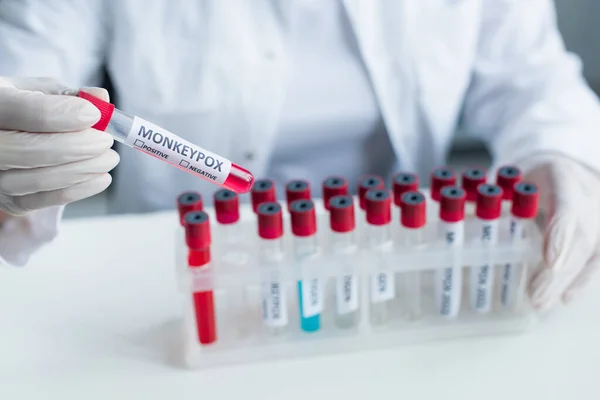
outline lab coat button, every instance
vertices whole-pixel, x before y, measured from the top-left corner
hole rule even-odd
[[[246,152],[248,153],[245,153],[245,159],[248,161],[252,161],[254,158],[254,153],[250,152]]]

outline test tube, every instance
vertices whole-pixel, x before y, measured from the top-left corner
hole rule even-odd
[[[175,245],[176,253],[175,255],[176,269],[179,273],[180,269],[187,268],[186,256],[188,251],[185,242],[185,226],[184,217],[188,212],[195,211],[203,211],[203,203],[201,194],[194,191],[187,191],[179,195],[176,200],[179,219],[179,223],[176,235],[176,241]]]
[[[294,201],[303,199],[307,200],[311,199],[311,188],[310,183],[304,180],[292,180],[286,184],[285,190],[287,206],[289,211],[291,205]]]
[[[291,228],[294,238],[293,246],[294,256],[297,263],[302,264],[306,264],[307,260],[313,258],[318,254],[316,214],[312,200],[301,199],[294,201],[290,204]],[[301,329],[306,332],[314,332],[319,330],[321,325],[321,314],[323,310],[323,292],[321,279],[314,277],[309,278],[311,279],[298,281],[298,298]]]
[[[464,221],[466,194],[463,188],[455,186],[445,186],[440,191],[440,207],[439,211],[441,238],[449,249],[455,249],[463,246],[464,242]],[[439,315],[450,318],[456,317],[459,314],[462,295],[462,265],[460,257],[453,256],[450,262],[452,265],[445,268],[436,269],[435,274],[435,282],[436,304]]]
[[[532,183],[520,182],[514,185],[514,190],[512,196],[512,202],[510,226],[510,236],[512,243],[519,243],[527,238],[527,224],[536,217],[538,211],[539,193],[537,186]],[[501,277],[501,303],[505,309],[510,309],[520,305],[523,292],[523,286],[525,282],[525,273],[526,271],[524,263],[506,263],[503,267]]]
[[[375,255],[379,256],[388,252],[392,244],[390,232],[391,212],[391,193],[386,189],[372,189],[367,192],[365,196],[366,222],[367,234],[365,237],[369,250]],[[371,322],[375,325],[379,325],[387,323],[391,315],[391,305],[392,301],[395,297],[395,281],[393,272],[381,271],[372,276],[370,280],[370,295],[371,304],[370,308]]]
[[[215,212],[217,221],[220,225],[220,234],[222,237],[223,243],[227,246],[235,246],[243,239],[243,231],[238,225],[240,217],[239,208],[239,198],[236,193],[227,189],[220,189],[214,193],[213,199]]]
[[[246,193],[251,189],[254,179],[253,175],[247,170],[225,158],[200,147],[187,141],[168,131],[137,116],[131,116],[115,108],[113,104],[104,101],[84,91],[78,91],[78,97],[88,100],[100,111],[101,119],[92,127],[108,133],[117,141],[172,165],[201,178],[238,193]]]
[[[355,218],[354,205],[352,196],[346,195],[339,195],[331,198],[329,202],[329,207],[330,227],[332,232],[331,243],[332,252],[334,256],[338,256],[342,259],[347,259],[358,252],[358,248],[354,232],[355,228]],[[335,320],[338,327],[345,329],[357,326],[359,319],[359,286],[358,277],[354,274],[348,273],[337,276],[335,287],[336,313]]]
[[[440,167],[433,170],[430,177],[430,196],[434,201],[439,202],[441,198],[441,188],[448,186],[456,186],[457,177],[454,170],[448,167]]]
[[[485,169],[473,167],[467,169],[463,171],[462,176],[462,186],[466,193],[466,202],[476,202],[478,195],[478,186],[485,183],[487,178],[487,173]]]
[[[251,190],[251,201],[254,213],[256,212],[259,205],[265,202],[276,202],[276,194],[275,185],[273,181],[269,179],[260,179],[256,180]]]
[[[393,194],[394,204],[398,207],[402,207],[402,197],[404,193],[409,192],[413,192],[418,190],[419,184],[418,176],[416,174],[405,172],[399,172],[392,177]]]
[[[344,177],[338,176],[333,176],[324,180],[322,184],[323,202],[324,208],[329,211],[330,207],[329,200],[335,196],[344,195],[348,195],[348,181]]]
[[[489,249],[496,245],[498,241],[498,224],[501,213],[501,209],[503,192],[499,186],[490,184],[480,184],[477,188],[476,209],[475,213],[477,218],[479,229],[479,240],[483,248]],[[490,311],[492,306],[494,274],[495,263],[493,259],[488,259],[488,261],[482,265],[471,267],[470,282],[470,298],[471,310],[480,313],[486,313]]]
[[[427,204],[425,196],[420,192],[415,190],[406,192],[401,196],[400,203],[401,213],[400,222],[403,227],[403,245],[407,248],[417,248],[423,246],[426,241],[424,230],[426,223],[426,208]],[[416,319],[422,314],[421,291],[421,272],[417,271],[404,272],[404,282],[407,304],[406,303],[407,314],[410,319]]]
[[[358,187],[358,191],[359,205],[361,210],[365,210],[365,198],[366,194],[369,190],[376,189],[383,189],[385,186],[384,180],[380,176],[372,174],[365,174],[359,178]]]
[[[522,174],[519,168],[515,166],[509,165],[508,166],[504,166],[498,169],[496,177],[496,184],[502,188],[503,192],[503,199],[509,201],[513,199],[514,185],[522,180]]]
[[[186,243],[189,249],[188,258],[188,264],[192,272],[205,272],[210,268],[211,254],[211,240],[209,215],[202,211],[193,211],[187,213],[184,218],[185,229],[186,233]],[[212,290],[193,290],[193,302],[198,340],[203,345],[214,343],[217,339],[214,299]]]
[[[276,202],[263,202],[257,208],[256,213],[258,217],[259,254],[258,258],[261,266],[272,269],[266,278],[263,289],[263,321],[268,333],[278,335],[286,332],[288,325],[288,310],[285,284],[281,280],[277,270],[286,267],[286,257],[283,242],[284,233],[282,207]]]

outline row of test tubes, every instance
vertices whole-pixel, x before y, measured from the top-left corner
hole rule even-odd
[[[349,192],[347,179],[341,176],[330,177],[323,182],[323,205],[328,214],[330,247],[334,257],[350,259],[364,247],[373,254],[381,252],[384,258],[390,247],[413,248],[431,240],[424,232],[427,224],[427,197],[419,189],[418,176],[402,172],[392,177],[392,191],[387,189],[382,178],[375,175],[364,175],[358,182],[358,208]],[[471,167],[462,173],[461,186],[457,185],[458,177],[454,170],[444,167],[432,171],[430,183],[430,196],[437,206],[439,221],[438,237],[449,247],[463,246],[465,239],[465,207],[470,202],[474,204],[481,246],[494,245],[499,235],[498,220],[502,215],[502,202],[511,202],[510,237],[515,240],[524,240],[526,220],[534,218],[537,212],[538,191],[535,185],[521,181],[521,173],[517,167],[508,166],[498,169],[495,183],[487,183],[487,170]],[[316,260],[320,254],[317,230],[316,204],[312,198],[310,184],[302,180],[294,180],[286,185],[285,206],[278,202],[274,183],[269,179],[256,180],[251,193],[252,208],[255,214],[258,237],[257,263],[262,266],[281,267],[295,263]],[[209,217],[202,209],[202,196],[195,192],[187,192],[178,197],[180,221],[185,230],[189,267],[193,269],[205,267],[210,263],[211,242]],[[277,335],[290,329],[287,286],[274,275],[264,282],[261,294],[263,324],[268,334]],[[440,316],[450,318],[458,316],[462,299],[462,265],[451,265],[435,271],[434,284],[436,313]],[[315,332],[321,329],[324,304],[324,285],[318,278],[297,282],[296,290],[300,329],[305,332]],[[355,328],[360,321],[359,278],[350,274],[337,277],[334,284],[335,323],[338,328]],[[375,325],[385,325],[393,311],[397,287],[395,273],[381,271],[370,278],[368,293],[370,322]],[[214,194],[216,220],[225,235],[226,248],[233,248],[249,232],[236,228],[240,220],[238,194],[224,189]],[[485,315],[491,309],[493,284],[492,262],[470,267],[470,308]],[[199,343],[210,344],[216,340],[215,306],[212,291],[204,291],[193,294]],[[410,315],[417,316],[421,313],[421,272],[413,271],[402,274],[404,295]],[[519,265],[502,265],[501,303],[509,308],[515,299]],[[291,255],[284,245],[284,211],[289,215],[292,238]],[[394,206],[398,211],[402,235],[394,237],[392,217]]]

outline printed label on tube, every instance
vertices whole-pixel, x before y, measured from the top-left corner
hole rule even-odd
[[[511,305],[513,300],[516,287],[518,283],[516,277],[518,275],[518,271],[516,271],[516,266],[510,263],[506,263],[503,268],[502,272],[501,297],[501,302],[503,306],[507,307]],[[525,239],[525,232],[524,225],[520,219],[516,218],[512,218],[510,222],[510,236],[513,243],[520,241]]]
[[[436,294],[437,304],[439,312],[442,316],[453,317],[457,315],[460,309],[461,298],[462,266],[459,261],[458,264],[448,268],[438,269],[436,272]],[[463,245],[464,241],[464,221],[450,223],[446,222],[442,222],[442,231],[445,243],[450,247],[458,247]]]
[[[126,144],[136,149],[164,160],[173,165],[190,171],[218,184],[223,184],[231,171],[231,161],[191,143],[160,127],[138,117],[134,117],[133,124],[125,140]]]
[[[379,272],[371,278],[371,301],[374,303],[389,301],[395,297],[395,288],[394,273]]]
[[[470,284],[471,292],[471,308],[480,312],[488,312],[491,308],[491,298],[493,283],[493,260],[489,260],[486,264],[478,267],[474,267],[471,271],[471,280]],[[480,241],[483,246],[488,246],[497,243],[498,233],[498,220],[482,220],[480,223]]]
[[[311,279],[302,281],[302,309],[304,318],[308,318],[317,315],[321,313],[323,309],[323,304],[321,283],[319,279]]]
[[[285,302],[285,291],[283,285],[278,282],[271,282],[266,286],[263,298],[263,315],[264,321],[268,326],[279,327],[286,326],[288,322],[287,309]]]
[[[336,284],[336,299],[338,314],[347,314],[356,311],[358,308],[358,282],[355,276],[351,275],[345,275],[338,278]]]

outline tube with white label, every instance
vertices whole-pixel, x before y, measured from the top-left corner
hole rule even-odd
[[[445,186],[440,191],[440,207],[439,211],[440,223],[440,232],[442,239],[448,248],[452,249],[463,246],[464,242],[464,221],[466,194],[462,188],[454,186]],[[435,270],[435,288],[436,306],[438,315],[449,318],[453,318],[457,316],[460,310],[462,295],[462,262],[457,252],[453,254],[449,263],[448,267]]]
[[[501,208],[503,195],[503,191],[499,186],[490,184],[480,184],[476,190],[476,214],[478,225],[478,236],[477,240],[481,243],[482,248],[490,250],[498,241],[498,225],[501,214]],[[472,266],[470,273],[470,305],[472,310],[478,313],[487,313],[491,310],[492,304],[494,281],[495,261],[489,256],[487,261],[479,265]]]
[[[238,193],[246,193],[252,188],[254,177],[250,172],[227,159],[189,142],[168,131],[137,116],[131,116],[115,108],[113,104],[104,101],[83,91],[79,91],[78,96],[91,102],[101,112],[101,119],[92,127],[106,132],[113,136],[115,140],[128,146],[145,153],[220,186]]]
[[[331,245],[333,255],[338,259],[347,262],[352,262],[352,257],[358,253],[358,248],[355,235],[355,214],[353,200],[352,196],[346,195],[339,195],[331,198],[328,205],[330,213]],[[358,325],[360,315],[359,312],[359,288],[358,275],[351,273],[343,273],[335,279],[335,302],[336,306],[335,319],[337,326],[344,329],[352,328]],[[342,270],[343,268],[347,265],[342,265]]]
[[[257,207],[259,244],[258,261],[268,271],[264,279],[262,296],[263,322],[268,332],[273,335],[285,333],[288,327],[288,309],[285,285],[279,278],[277,270],[286,267],[287,259],[284,249],[283,238],[283,217],[281,205],[276,202],[263,202]]]

